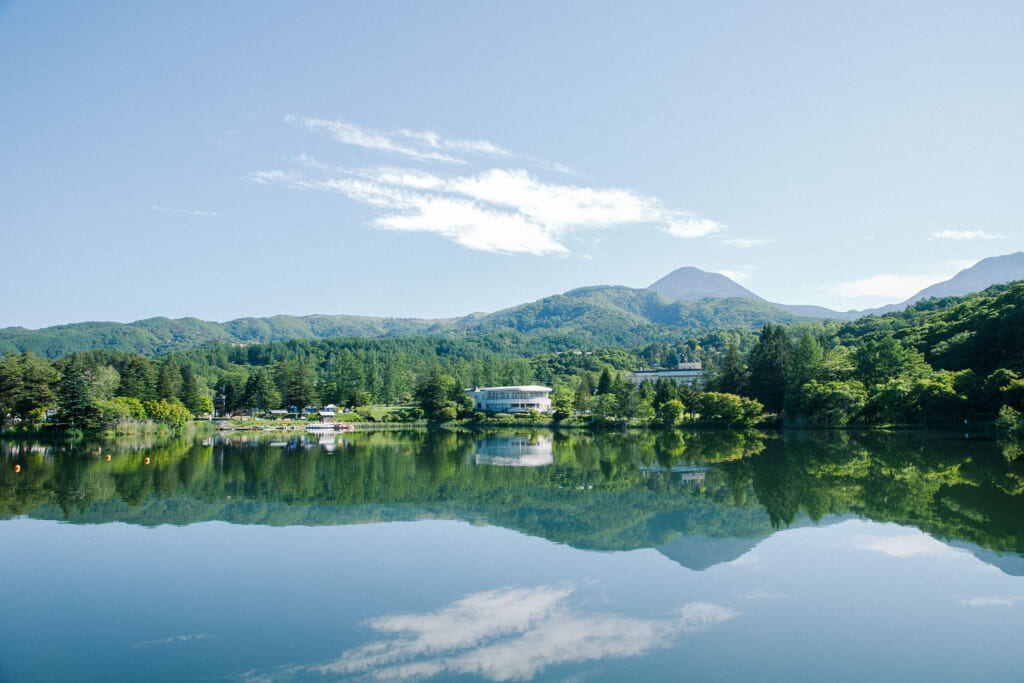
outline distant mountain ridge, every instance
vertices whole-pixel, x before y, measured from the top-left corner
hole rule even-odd
[[[901,303],[863,311],[862,314],[882,314],[894,311],[901,311],[919,301],[930,298],[941,298],[953,296],[960,296],[983,290],[991,285],[1020,280],[1024,280],[1024,251],[1011,254],[985,258],[974,265],[957,273],[953,278],[927,287]]]
[[[638,346],[683,335],[698,336],[719,329],[757,329],[765,324],[784,324],[811,319],[852,320],[865,315],[899,311],[922,299],[965,295],[995,284],[1024,279],[1024,252],[985,259],[945,282],[930,286],[902,303],[871,310],[840,312],[817,306],[770,303],[725,276],[691,267],[679,268],[644,289],[615,286],[584,287],[488,314],[478,313],[451,319],[410,319],[337,315],[288,316],[281,315],[264,318],[245,318],[219,323],[190,318],[172,319],[157,317],[130,323],[84,322],[33,330],[16,327],[0,329],[0,353],[26,351],[52,358],[91,349],[112,349],[152,356],[195,347],[209,342],[252,343],[347,336],[371,338],[416,335],[449,335],[458,336],[517,333],[531,338],[546,337],[568,346],[601,345]]]
[[[0,353],[29,351],[40,356],[55,358],[78,351],[109,349],[154,356],[195,347],[207,343],[253,343],[346,336],[372,338],[418,335],[449,335],[453,336],[519,334],[529,338],[545,337],[571,348],[602,346],[638,346],[682,336],[697,336],[718,329],[756,329],[767,323],[780,324],[796,322],[804,318],[762,301],[746,298],[706,298],[694,301],[674,301],[654,291],[617,286],[600,286],[577,289],[489,314],[473,314],[460,318],[441,320],[398,319],[316,315],[304,317],[276,316],[269,318],[247,318],[221,323],[188,318],[179,319],[155,318],[129,323],[92,322],[57,326],[36,331],[19,328],[0,329]]]
[[[986,258],[974,265],[959,272],[951,279],[929,286],[902,302],[871,309],[846,311],[842,312],[814,305],[799,305],[772,303],[772,305],[799,316],[845,320],[851,320],[868,315],[880,315],[885,313],[901,311],[913,304],[924,299],[960,296],[983,290],[989,286],[1024,279],[1024,251],[1011,254]],[[719,273],[711,273],[689,266],[676,269],[647,288],[675,300],[687,300],[711,297],[735,296],[764,302],[764,299]]]

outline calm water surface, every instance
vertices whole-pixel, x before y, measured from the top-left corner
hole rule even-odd
[[[298,437],[51,444],[0,441],[0,558],[0,681],[579,680],[1022,680],[1024,671],[1018,652],[1024,615],[1024,459],[997,443],[949,435],[686,433],[659,435],[459,434],[434,432],[349,435],[312,441]]]

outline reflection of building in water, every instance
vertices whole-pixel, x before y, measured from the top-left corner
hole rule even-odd
[[[534,437],[516,436],[486,439],[476,442],[475,464],[481,464],[505,466],[537,467],[553,464],[552,437],[539,435]]]
[[[704,483],[708,468],[699,466],[676,466],[671,468],[671,472],[673,479],[678,479],[681,483],[696,482]],[[645,474],[654,473],[663,473],[667,471],[663,466],[653,465],[655,466],[640,466],[640,471]]]
[[[467,389],[466,393],[473,399],[475,409],[493,412],[516,413],[523,413],[533,410],[539,413],[551,412],[551,402],[550,398],[551,388],[537,385],[520,385],[518,386],[490,387]]]

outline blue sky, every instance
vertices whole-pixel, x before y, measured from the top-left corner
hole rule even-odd
[[[0,243],[3,253],[1,326],[192,316],[214,321],[282,313],[446,317],[499,309],[584,285],[646,286],[679,266],[726,273],[768,300],[850,309],[895,302],[983,258],[1024,249],[1024,3],[1007,3],[355,2],[175,2],[0,2]]]

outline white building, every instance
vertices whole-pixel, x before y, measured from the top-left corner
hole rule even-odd
[[[526,412],[533,410],[539,413],[546,413],[551,411],[551,402],[550,398],[551,388],[537,385],[521,385],[517,386],[491,387],[467,389],[466,393],[473,399],[475,409],[492,412],[515,413]]]
[[[643,370],[625,374],[627,379],[637,384],[647,381],[656,382],[663,377],[678,384],[685,382],[691,386],[697,383],[703,376],[702,364],[698,362],[679,362],[677,369],[669,370]]]

